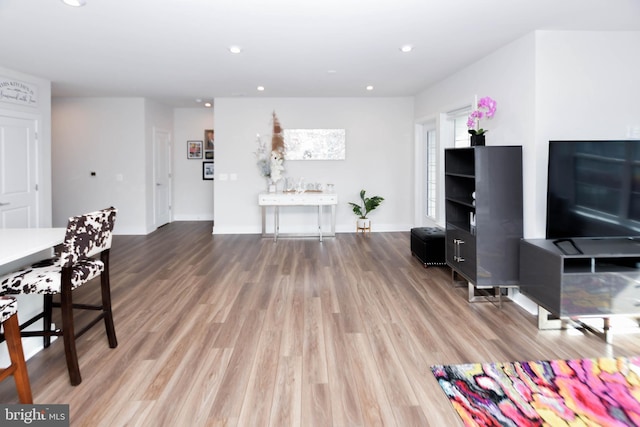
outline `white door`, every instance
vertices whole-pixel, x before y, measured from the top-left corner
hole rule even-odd
[[[169,132],[154,128],[153,134],[155,151],[154,166],[155,188],[155,226],[159,227],[170,222],[171,218],[171,137]]]
[[[36,227],[38,222],[37,173],[37,120],[32,118],[26,118],[4,115],[0,115],[0,228],[23,228]]]

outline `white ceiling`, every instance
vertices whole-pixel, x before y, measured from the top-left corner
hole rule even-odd
[[[70,8],[58,0],[0,0],[0,66],[51,79],[54,96],[125,96],[146,97],[177,106],[196,106],[194,99],[236,96],[288,97],[361,96],[402,96],[413,95],[490,52],[533,30],[640,30],[640,0],[246,0],[87,0],[87,6]],[[237,56],[228,52],[229,45],[240,45],[244,51]],[[405,55],[398,49],[405,44],[414,45],[414,51]],[[374,91],[366,92],[366,85],[374,85]],[[262,93],[255,90],[260,84],[266,88]]]

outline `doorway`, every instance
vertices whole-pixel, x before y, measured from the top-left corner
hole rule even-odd
[[[157,228],[171,222],[171,189],[172,185],[171,167],[172,161],[171,152],[171,133],[165,130],[154,128],[153,131],[154,157],[154,181],[155,185],[154,194],[154,223]]]
[[[37,226],[39,214],[37,179],[37,139],[38,119],[27,115],[10,115],[0,114],[0,228],[29,228]]]

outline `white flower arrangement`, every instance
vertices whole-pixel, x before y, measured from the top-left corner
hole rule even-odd
[[[258,133],[257,140],[258,148],[254,154],[256,155],[258,168],[261,175],[266,178],[270,178],[271,174],[271,160],[270,151],[267,151],[266,143],[262,141],[260,136]]]
[[[273,133],[270,148],[262,139],[258,133],[257,140],[258,148],[255,154],[257,158],[257,165],[260,172],[263,177],[267,178],[274,184],[283,178],[284,170],[284,142],[282,134],[282,129],[274,111],[273,116]]]
[[[284,170],[284,166],[283,164],[284,160],[280,154],[280,153],[273,151],[271,152],[270,169],[270,178],[273,183],[277,183],[283,176]]]

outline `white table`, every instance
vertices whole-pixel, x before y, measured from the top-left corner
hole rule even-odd
[[[66,228],[17,228],[15,229],[0,229],[0,275],[12,272],[32,263],[53,256],[53,247],[63,242]],[[22,320],[29,319],[42,311],[42,295],[16,295],[18,302],[18,317]],[[23,347],[26,359],[28,359],[43,348],[41,337],[23,338]],[[5,347],[0,349],[0,366],[8,366],[9,360]],[[41,321],[27,328],[27,330],[42,328]]]
[[[335,236],[335,208],[338,202],[337,194],[333,193],[317,192],[292,193],[286,192],[278,193],[260,193],[258,197],[258,203],[262,210],[262,237],[267,236],[266,229],[266,208],[270,206],[274,208],[274,230],[273,235],[275,242],[280,235],[279,230],[279,211],[280,207],[295,206],[317,206],[317,211],[318,229],[316,233],[310,235],[319,237],[321,243],[323,239],[322,222],[322,212],[324,206],[331,206],[331,231],[323,236]],[[309,234],[300,234],[288,233],[281,236],[293,236],[297,237],[306,236]]]
[[[66,228],[17,228],[15,229],[0,229],[0,269],[9,264],[29,257],[42,251],[49,250],[55,246],[63,242]]]

